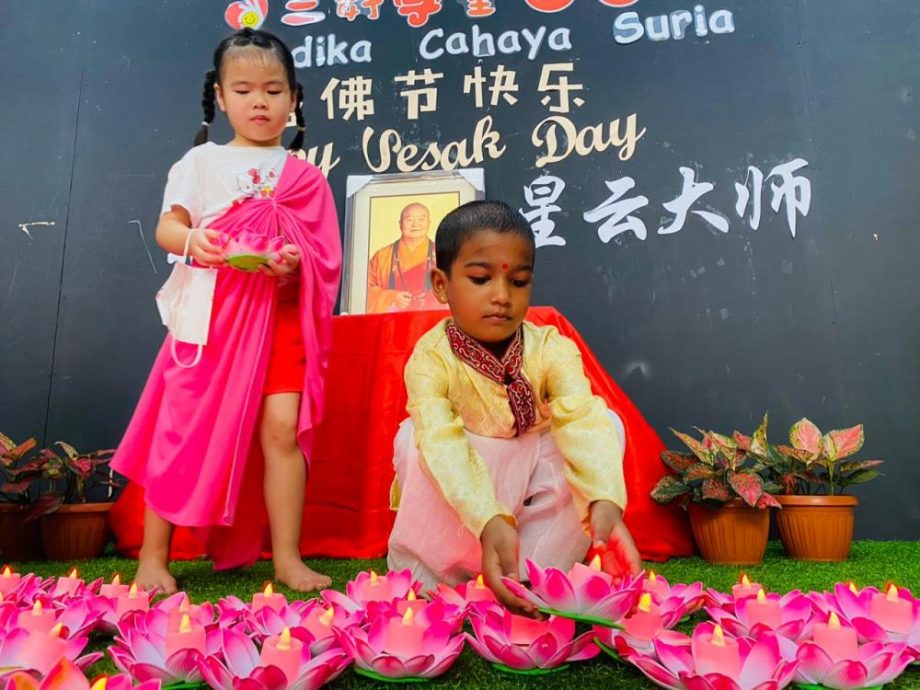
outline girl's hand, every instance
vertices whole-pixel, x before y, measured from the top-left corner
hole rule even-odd
[[[517,531],[504,516],[496,515],[485,526],[480,537],[482,548],[482,573],[485,584],[491,589],[501,603],[517,614],[536,615],[536,609],[532,604],[514,595],[500,580],[504,576],[519,580],[519,541]]]
[[[286,244],[281,248],[278,261],[271,260],[265,265],[261,266],[259,270],[264,274],[274,277],[280,277],[289,275],[295,272],[299,268],[300,259],[299,248],[293,244]]]
[[[592,550],[602,554],[602,563],[606,572],[617,577],[629,576],[638,574],[642,568],[641,558],[630,533],[622,519],[622,510],[611,501],[599,500],[591,504],[590,511],[592,538]]]
[[[222,266],[225,262],[222,247],[219,243],[220,232],[207,228],[190,229],[191,235],[189,242],[189,255],[198,263],[204,266],[211,267]]]

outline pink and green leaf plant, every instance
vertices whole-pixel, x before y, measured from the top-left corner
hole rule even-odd
[[[217,649],[215,653],[199,658],[199,669],[204,682],[216,690],[314,690],[333,680],[347,668],[351,661],[347,652],[337,646],[317,655],[311,653],[308,646],[304,644],[296,678],[290,681],[281,669],[273,665],[262,667],[259,650],[254,641],[239,628],[216,629]]]
[[[464,638],[462,634],[455,634],[453,626],[446,621],[423,620],[423,614],[419,614],[419,620],[415,620],[412,608],[407,608],[403,616],[382,614],[376,617],[367,628],[355,625],[344,629],[334,629],[341,645],[354,659],[356,670],[359,674],[380,680],[430,679],[443,674],[453,665],[463,648]]]
[[[514,673],[543,673],[564,668],[568,663],[595,658],[601,650],[593,643],[594,634],[589,631],[575,638],[575,621],[553,615],[542,621],[516,615],[496,604],[480,603],[473,606],[470,615],[473,634],[466,634],[467,641],[479,655],[503,671]]]
[[[391,571],[383,575],[379,575],[374,571],[362,571],[352,580],[347,583],[345,594],[332,590],[324,590],[321,594],[327,603],[336,605],[351,613],[366,610],[369,602],[389,602],[395,599],[403,599],[407,597],[410,589],[418,595],[422,587],[421,582],[413,580],[409,568],[401,571]]]
[[[15,672],[24,672],[37,677],[45,677],[63,657],[70,660],[80,669],[84,669],[95,663],[103,657],[103,653],[97,652],[82,654],[88,644],[88,637],[84,635],[67,638],[65,629],[57,630],[47,633],[31,632],[22,628],[15,628],[4,635],[0,635],[0,678]],[[58,638],[51,642],[50,637]]]
[[[503,578],[503,583],[515,594],[547,613],[569,617],[591,623],[616,627],[618,623],[635,605],[641,592],[642,575],[625,578],[615,584],[613,576],[601,570],[596,562],[589,565],[577,563],[566,573],[557,568],[542,568],[528,559],[526,565],[530,589],[509,578]]]
[[[667,639],[660,637],[653,640],[654,652],[649,654],[633,653],[626,658],[657,685],[672,690],[781,690],[793,681],[799,662],[783,660],[777,637],[771,633],[764,633],[759,639],[747,638],[734,639],[723,635],[721,628],[709,621],[696,626],[692,637],[675,633]],[[717,664],[705,652],[705,646],[714,639],[724,640],[728,649],[738,651],[729,658],[723,657]]]
[[[11,674],[4,679],[3,690],[160,690],[161,686],[160,682],[155,680],[148,681],[135,686],[131,678],[123,674],[119,674],[101,678],[91,683],[82,670],[68,659],[62,657],[43,679],[38,679],[27,673],[19,672]]]
[[[167,657],[166,637],[169,617],[167,611],[152,609],[146,612],[136,612],[132,615],[125,615],[117,625],[118,633],[108,651],[116,667],[139,681],[158,679],[165,685],[180,683],[197,683],[203,681],[197,663],[203,656],[197,649],[182,649]],[[216,625],[205,627],[206,632],[204,657],[219,652],[219,630]]]

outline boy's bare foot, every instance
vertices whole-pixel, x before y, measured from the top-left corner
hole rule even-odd
[[[175,578],[170,573],[166,562],[158,558],[145,557],[142,553],[139,558],[135,581],[139,587],[149,590],[154,587],[158,588],[160,592],[167,595],[178,592]]]
[[[308,592],[320,590],[331,586],[332,581],[330,577],[316,572],[310,568],[298,557],[275,560],[275,579],[296,591]]]

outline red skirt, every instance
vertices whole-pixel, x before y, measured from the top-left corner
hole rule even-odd
[[[263,389],[263,395],[293,392],[302,393],[305,374],[305,352],[302,337],[299,304],[299,286],[297,282],[292,282],[279,288],[278,300],[267,373]]]

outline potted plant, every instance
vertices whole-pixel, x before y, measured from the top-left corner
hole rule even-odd
[[[740,447],[766,468],[769,475],[781,488],[781,494],[776,497],[784,509],[777,514],[777,527],[787,555],[796,559],[814,561],[838,561],[847,559],[852,539],[856,498],[842,492],[849,486],[869,481],[880,475],[874,468],[881,464],[882,460],[860,460],[842,461],[858,452],[864,444],[864,431],[862,423],[846,429],[829,431],[825,434],[806,417],[792,425],[789,435],[791,446],[770,444],[767,440],[767,414],[751,438],[736,433],[735,437]]]
[[[33,480],[42,474],[34,453],[37,443],[36,438],[31,438],[19,444],[0,432],[0,557],[5,561],[26,561],[37,560],[42,556],[41,537],[38,524],[33,522],[25,522],[29,512],[29,489]]]
[[[41,534],[46,556],[50,559],[67,561],[98,557],[103,551],[108,539],[108,513],[112,506],[112,502],[90,502],[87,497],[98,487],[121,487],[110,474],[107,466],[115,450],[99,450],[88,453],[80,453],[73,446],[59,441],[52,447],[43,449],[39,452],[37,461],[41,469],[40,495],[32,505],[27,521],[40,520]]]
[[[702,433],[702,439],[698,440],[688,435],[672,430],[693,453],[662,452],[662,460],[674,472],[660,479],[652,491],[652,498],[661,503],[677,501],[688,510],[695,541],[703,557],[711,563],[755,565],[763,560],[769,529],[769,508],[779,506],[772,495],[779,487],[760,476],[764,469],[756,458],[742,450],[735,439],[711,431]]]

